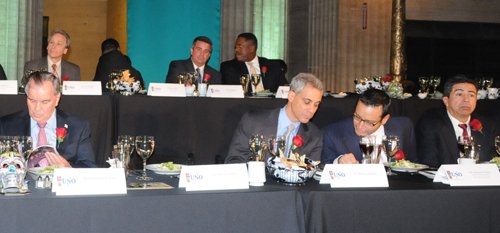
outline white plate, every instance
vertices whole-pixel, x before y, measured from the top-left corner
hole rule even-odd
[[[258,92],[257,91],[256,96],[263,97],[269,97],[275,94],[273,93],[260,93]]]
[[[343,98],[349,95],[347,94],[340,95],[338,94],[333,94],[331,95],[335,98]]]
[[[419,164],[417,163],[415,164],[420,167],[416,168],[412,168],[400,167],[390,166],[391,168],[391,170],[399,172],[416,172],[423,169],[428,168],[428,166],[423,164]]]
[[[148,164],[147,166],[146,164],[146,169],[150,170],[156,173],[156,174],[165,175],[179,175],[181,172],[181,170],[167,170],[159,169],[159,166],[162,164]],[[181,164],[175,164],[173,165],[178,165],[182,167],[183,166],[185,166]]]
[[[412,97],[412,95],[410,94],[408,95],[403,95],[402,98],[406,99]]]
[[[431,171],[427,170],[425,171],[419,171],[418,173],[430,179],[434,179],[435,175],[436,175],[437,171]]]

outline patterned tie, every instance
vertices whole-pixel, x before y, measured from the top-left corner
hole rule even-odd
[[[202,79],[200,69],[198,68],[196,68],[197,79],[198,83],[202,83]]]
[[[468,138],[468,136],[467,125],[465,124],[458,124],[458,125],[462,130],[463,128],[463,132],[462,135],[464,138]]]
[[[57,71],[56,67],[57,69],[57,65],[56,64],[52,64],[52,70],[53,68],[52,74],[58,78],[59,78]]]
[[[264,90],[262,83],[262,76],[261,79],[259,83],[255,89],[255,92],[258,92]],[[252,62],[247,62],[247,63],[250,67],[251,74],[257,74],[257,73],[254,67]]]
[[[289,152],[291,145],[290,141],[289,143],[290,136],[292,132],[295,128],[295,126],[294,124],[290,124],[287,128],[287,130],[285,134],[286,145],[285,150],[285,155],[288,159],[289,155]]]

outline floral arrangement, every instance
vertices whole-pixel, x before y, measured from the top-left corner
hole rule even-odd
[[[401,84],[396,81],[393,80],[391,76],[385,76],[382,80],[382,85],[387,95],[388,95],[392,98],[401,97],[403,94],[403,88]]]
[[[482,131],[483,127],[481,122],[479,120],[475,119],[473,119],[469,124],[469,126],[473,129],[471,130],[478,131],[482,134],[484,135],[484,133]]]

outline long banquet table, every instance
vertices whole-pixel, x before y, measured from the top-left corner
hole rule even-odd
[[[300,187],[285,186],[268,176],[265,185],[261,187],[251,187],[247,190],[187,192],[182,188],[177,188],[179,179],[152,174],[155,182],[164,182],[175,187],[174,189],[150,190],[129,190],[126,195],[58,196],[46,189],[42,190],[35,189],[32,180],[29,187],[32,193],[22,196],[0,196],[0,219],[2,219],[2,232],[119,232],[123,233],[154,232],[332,232],[500,232],[500,187],[479,187],[459,188],[437,183],[418,174],[399,173],[398,176],[389,177],[389,188],[366,188],[332,189],[327,185],[320,185],[315,179]],[[135,182],[134,178],[129,178],[128,182]]]

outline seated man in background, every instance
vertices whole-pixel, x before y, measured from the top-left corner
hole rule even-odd
[[[90,128],[89,121],[75,115],[56,109],[61,96],[59,80],[52,74],[48,72],[34,72],[28,78],[26,89],[28,109],[19,112],[4,116],[0,118],[0,135],[8,135],[12,136],[23,135],[31,135],[33,142],[33,147],[46,145],[50,145],[57,149],[58,154],[48,152],[44,154],[46,158],[35,164],[28,163],[28,167],[39,166],[58,165],[64,167],[98,167],[95,163],[95,158],[90,139]],[[58,141],[57,136],[63,139]],[[66,132],[61,135],[61,131]]]
[[[110,81],[110,73],[115,70],[129,70],[130,77],[134,77],[135,81],[141,81],[141,87],[145,88],[144,87],[144,82],[141,73],[133,67],[132,67],[130,58],[121,52],[119,42],[112,38],[109,38],[102,42],[101,46],[102,54],[99,60],[96,70],[95,76],[93,81],[101,81],[102,89],[103,91],[106,90],[106,83]]]
[[[168,73],[166,79],[166,83],[178,83],[179,81],[177,77],[181,72],[185,72],[196,73],[198,78],[198,83],[201,83],[205,79],[209,79],[206,81],[210,84],[221,84],[221,74],[216,70],[207,64],[212,52],[212,41],[207,37],[203,36],[199,36],[194,39],[191,49],[190,48],[191,57],[185,60],[175,60],[170,63]]]
[[[363,157],[362,153],[359,147],[360,137],[371,136],[369,135],[377,136],[379,142],[384,135],[395,135],[399,137],[400,145],[400,149],[404,152],[406,159],[415,162],[417,161],[416,150],[416,141],[411,120],[405,117],[390,117],[389,108],[391,101],[389,97],[385,92],[375,89],[367,89],[360,97],[355,108],[353,117],[349,117],[337,122],[324,127],[323,130],[323,150],[321,154],[321,164],[333,163],[337,164],[357,164],[361,162]],[[387,156],[382,151],[380,162],[387,162]]]
[[[63,55],[67,53],[69,49],[70,45],[70,37],[65,31],[61,30],[53,30],[51,34],[48,39],[47,53],[47,57],[43,57],[33,60],[26,62],[24,68],[24,73],[27,73],[31,70],[35,70],[44,69],[55,75],[59,80],[59,82],[66,81],[61,78],[68,77],[68,81],[80,81],[80,67],[77,65],[62,59]]]
[[[460,136],[473,136],[475,145],[481,145],[481,149],[479,161],[487,161],[496,156],[494,145],[494,141],[496,136],[500,135],[497,123],[479,115],[474,112],[477,100],[477,83],[463,75],[459,75],[452,78],[448,79],[444,86],[443,98],[443,102],[446,108],[437,109],[432,109],[425,113],[420,119],[416,128],[419,161],[430,166],[439,166],[442,164],[456,164],[460,155],[457,138]]]
[[[240,76],[243,74],[258,74],[262,77],[260,83],[255,91],[269,90],[272,92],[276,92],[279,86],[283,86],[289,83],[284,76],[284,71],[280,62],[257,56],[256,54],[258,42],[254,34],[250,33],[241,33],[238,37],[235,43],[235,54],[236,58],[222,63],[221,62],[220,69],[222,76],[222,84],[240,84]],[[253,85],[250,85],[249,92],[254,89]]]
[[[305,73],[301,73],[294,77],[290,85],[290,90],[288,96],[288,103],[284,107],[271,110],[251,111],[244,114],[239,123],[233,136],[232,140],[225,163],[245,163],[251,155],[249,148],[249,140],[252,134],[259,134],[268,136],[272,134],[280,136],[287,135],[286,145],[290,145],[293,137],[299,134],[304,140],[301,146],[294,151],[302,155],[304,154],[312,160],[319,160],[322,147],[322,135],[320,129],[311,122],[309,122],[314,115],[322,99],[323,87],[321,81],[312,74]]]

